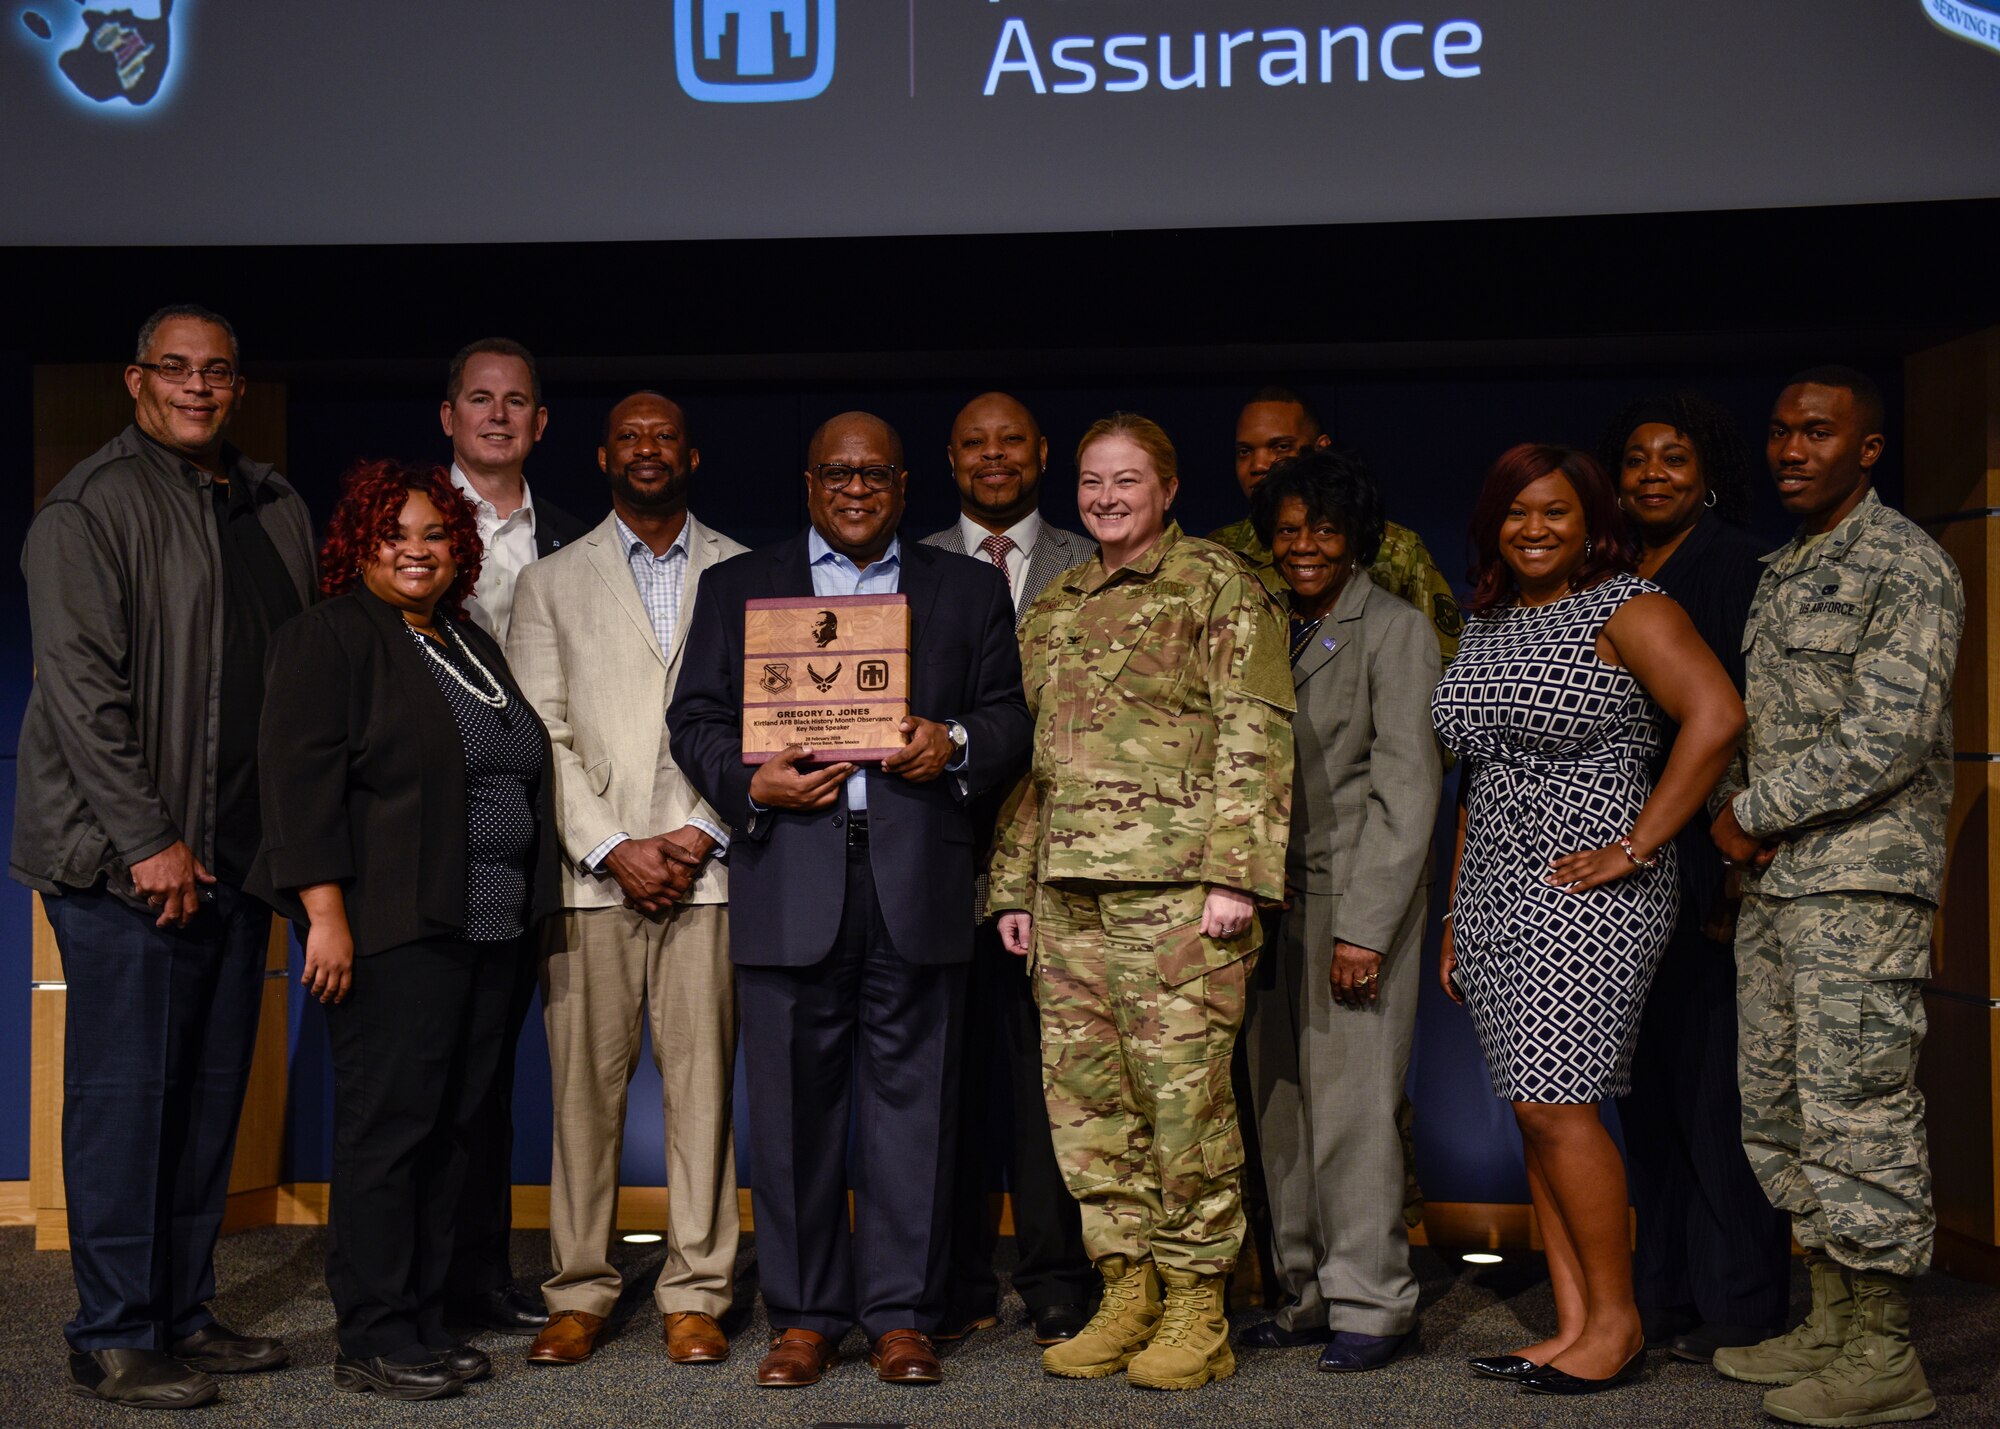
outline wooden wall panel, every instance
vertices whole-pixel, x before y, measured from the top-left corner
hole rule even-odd
[[[1993,950],[2000,921],[2000,767],[2000,688],[1992,675],[2000,624],[2000,361],[2000,328],[1992,328],[1912,356],[1906,362],[1906,503],[1954,558],[1966,588],[1967,620],[1954,689],[1953,711],[1957,761],[1944,901],[1936,936],[1934,977],[1925,998],[1931,1029],[1918,1066],[1928,1101],[1928,1124],[1939,1232],[1937,1263],[1942,1270],[2000,1280],[2000,961]]]

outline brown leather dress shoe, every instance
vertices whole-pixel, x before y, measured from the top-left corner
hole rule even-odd
[[[869,1355],[870,1363],[876,1368],[879,1379],[885,1382],[916,1385],[938,1384],[942,1379],[941,1366],[929,1337],[914,1329],[900,1329],[885,1333],[876,1341]]]
[[[772,1342],[770,1349],[758,1366],[755,1382],[762,1387],[802,1387],[817,1383],[823,1374],[838,1363],[837,1346],[824,1335],[802,1328],[784,1329]]]
[[[665,1342],[669,1359],[678,1364],[711,1364],[726,1361],[729,1353],[729,1343],[715,1318],[703,1312],[673,1312],[665,1316]]]
[[[533,1342],[527,1353],[528,1363],[551,1365],[574,1365],[587,1359],[594,1350],[595,1341],[605,1322],[604,1317],[580,1311],[568,1310],[555,1312]]]

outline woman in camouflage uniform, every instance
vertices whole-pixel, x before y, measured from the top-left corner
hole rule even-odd
[[[1028,702],[1037,719],[1032,767],[1003,816],[992,868],[992,902],[1008,949],[1032,958],[1043,1033],[1045,1090],[1058,1160],[1082,1211],[1085,1245],[1107,1284],[1103,1305],[1081,1335],[1044,1352],[1049,1373],[1089,1379],[1127,1370],[1131,1383],[1181,1390],[1233,1373],[1222,1286],[1243,1242],[1240,1172],[1245,1154],[1230,1085],[1230,1063],[1260,932],[1255,905],[1281,899],[1292,778],[1291,685],[1282,617],[1254,576],[1229,551],[1183,534],[1167,514],[1179,486],[1174,449],[1163,431],[1147,419],[1122,413],[1093,425],[1078,448],[1080,516],[1099,544],[1097,555],[1050,586],[1029,610],[1020,634]]]

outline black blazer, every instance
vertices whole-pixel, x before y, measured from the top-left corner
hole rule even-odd
[[[341,883],[357,955],[368,956],[422,938],[455,934],[463,929],[467,871],[467,815],[463,745],[450,708],[397,610],[359,586],[288,621],[270,638],[259,748],[263,840],[245,887],[297,922],[307,922],[296,889],[325,881]],[[539,832],[529,879],[531,922],[560,907],[552,770],[545,729],[536,717],[544,748],[542,771],[531,791]],[[471,621],[455,621],[454,626],[480,660],[526,708],[498,645]]]
[[[975,830],[967,799],[1017,776],[1026,762],[1033,725],[1024,698],[1011,599],[1006,581],[990,564],[904,540],[899,587],[911,609],[911,711],[921,718],[959,721],[968,734],[968,766],[921,785],[870,770],[868,788],[871,860],[882,916],[897,953],[912,964],[966,962],[972,953]],[[698,791],[736,829],[730,849],[731,959],[740,965],[804,967],[831,951],[845,897],[845,802],[815,813],[752,812],[748,794],[754,767],[742,762],[741,740],[744,602],[750,598],[812,596],[806,536],[734,557],[704,573],[684,646],[682,668],[667,714],[672,756]]]
[[[535,502],[535,518],[534,535],[537,559],[545,558],[561,547],[582,538],[592,528],[562,508],[537,496]]]

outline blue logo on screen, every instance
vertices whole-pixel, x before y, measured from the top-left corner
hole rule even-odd
[[[49,53],[73,97],[89,102],[92,106],[143,107],[157,99],[168,85],[174,0],[157,0],[155,15],[140,15],[135,8],[78,11],[47,3],[20,12],[21,23],[33,38],[51,45]]]
[[[696,100],[727,103],[772,102],[809,99],[821,95],[832,79],[835,61],[835,0],[675,0],[675,40],[678,77],[684,90]]]

